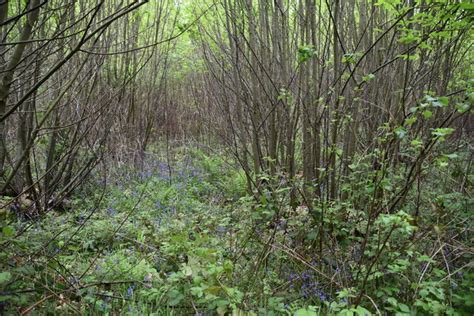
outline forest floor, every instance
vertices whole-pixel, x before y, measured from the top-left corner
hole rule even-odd
[[[431,279],[419,284],[421,296],[410,306],[402,300],[405,285],[390,280],[373,291],[376,295],[355,308],[348,303],[355,298],[355,290],[346,267],[337,265],[338,256],[352,256],[342,241],[337,246],[341,253],[326,253],[323,261],[318,260],[314,242],[316,235],[310,227],[311,217],[303,205],[292,211],[285,199],[277,206],[270,196],[257,204],[246,192],[246,181],[242,171],[220,155],[207,155],[199,150],[186,150],[172,166],[161,160],[154,160],[139,169],[122,167],[109,174],[105,182],[100,174],[72,199],[70,209],[50,211],[40,220],[20,220],[3,231],[1,256],[10,269],[0,274],[0,284],[7,284],[9,291],[1,293],[2,308],[13,313],[26,314],[139,315],[270,315],[315,315],[320,314],[369,315],[382,309],[401,315],[415,315],[427,304],[446,311],[449,307],[444,302],[445,290]],[[388,271],[377,276],[387,278],[393,273],[409,275],[410,260],[418,260],[423,274],[440,274],[439,280],[445,278],[442,272],[423,269],[423,256],[415,251],[403,257],[398,254]],[[450,283],[465,291],[462,299],[469,300],[469,285]],[[275,210],[279,210],[287,219],[275,221]],[[411,236],[412,232],[406,223],[405,232]],[[279,194],[286,196],[287,190],[283,188]]]
[[[226,258],[230,256],[229,242],[235,239],[231,227],[232,209],[227,205],[243,196],[245,188],[244,179],[237,169],[226,166],[220,158],[213,159],[198,153],[199,157],[184,157],[172,167],[162,161],[154,161],[140,171],[124,168],[105,181],[99,177],[72,201],[71,210],[51,211],[41,220],[22,222],[10,227],[9,235],[19,235],[8,247],[15,250],[1,255],[7,258],[12,269],[2,282],[17,282],[16,289],[8,295],[7,307],[30,307],[40,313],[48,311],[107,314],[120,312],[128,315],[145,314],[181,313],[190,306],[180,307],[188,298],[180,287],[193,283],[187,290],[195,294],[198,301],[200,296],[206,296],[206,308],[227,310],[239,293],[232,294],[231,284],[221,285],[222,276],[232,274],[233,264]],[[192,302],[198,312],[203,303]],[[222,298],[221,291],[226,291],[227,299]]]

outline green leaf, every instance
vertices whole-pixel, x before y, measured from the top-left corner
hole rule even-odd
[[[295,314],[295,316],[317,316],[317,313],[314,311],[313,311],[306,309],[302,309],[304,308],[297,310]]]
[[[446,96],[442,97],[439,97],[438,100],[443,106],[447,106],[449,105],[449,101],[448,97],[444,97]]]
[[[169,298],[168,304],[171,306],[175,306],[177,305],[183,300],[184,296],[184,295],[176,290],[170,291],[167,295]]]
[[[337,313],[338,316],[353,316],[354,314],[355,313],[351,310],[347,309],[344,309]]]
[[[398,304],[400,310],[403,312],[408,313],[410,312],[410,308],[405,304],[401,303]]]
[[[357,54],[351,53],[345,53],[342,59],[342,63],[346,63],[355,64],[356,62],[356,60]]]
[[[315,54],[315,50],[313,46],[309,45],[305,45],[307,46],[303,46],[299,47],[298,52],[298,61],[301,63],[306,61],[310,59]]]
[[[417,119],[417,117],[415,116],[408,118],[405,120],[405,124],[408,126],[414,125],[412,124],[415,123]]]
[[[449,102],[449,99],[446,97],[440,97],[436,98],[429,95],[426,95],[425,100],[429,103],[434,107],[444,107],[448,106]]]
[[[397,57],[402,59],[405,60],[418,60],[420,56],[417,54],[412,55],[406,54],[400,54],[402,55],[398,55]]]
[[[432,131],[432,135],[436,137],[443,138],[447,136],[448,136],[454,132],[454,128],[437,128]]]
[[[446,154],[445,156],[450,159],[454,159],[459,158],[459,155],[456,153],[452,153],[450,154]]]
[[[419,147],[424,143],[419,139],[415,139],[411,141],[411,145],[414,147]]]
[[[394,298],[393,297],[389,297],[388,299],[387,297],[387,302],[392,305],[395,306],[397,305],[398,301]]]
[[[459,113],[463,113],[467,112],[470,108],[471,106],[469,104],[463,103],[459,103],[455,105],[456,109]]]
[[[421,255],[421,256],[417,258],[417,261],[422,262],[433,262],[433,261],[429,256],[425,255]]]
[[[366,82],[367,82],[374,79],[375,77],[375,75],[371,73],[372,74],[369,74],[365,76],[362,77],[362,80]]]
[[[11,278],[11,273],[7,271],[3,272],[1,272],[0,275],[0,284],[2,284],[8,282]]]
[[[192,276],[193,272],[191,267],[187,265],[185,265],[183,271],[183,273],[187,276]]]
[[[394,131],[396,135],[399,139],[403,139],[406,135],[407,134],[407,130],[403,127],[401,126],[397,128]]]
[[[7,237],[11,237],[15,235],[15,229],[11,226],[4,226],[2,230],[2,233]]]
[[[432,117],[433,113],[431,111],[427,110],[424,110],[426,111],[422,111],[424,112],[422,113],[425,119],[428,119]]]
[[[228,260],[226,260],[223,265],[224,271],[228,272],[232,272],[233,270],[233,265],[232,261]]]
[[[204,293],[202,287],[194,287],[190,288],[190,290],[191,294],[197,297],[202,297]]]
[[[460,4],[460,8],[464,10],[471,11],[473,11],[474,9],[474,3],[468,2],[470,1],[465,1]]]
[[[415,35],[413,32],[409,32],[404,36],[399,38],[399,41],[400,43],[405,45],[408,44],[415,42],[417,42],[420,38],[420,37]]]
[[[352,310],[357,314],[355,315],[365,316],[369,316],[373,314],[368,310],[361,306],[359,306],[355,309]]]

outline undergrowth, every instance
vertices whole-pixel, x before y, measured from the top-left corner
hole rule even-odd
[[[276,189],[263,193],[259,199],[246,194],[246,175],[221,155],[208,155],[199,149],[182,154],[171,166],[160,160],[153,160],[141,169],[121,168],[108,175],[106,182],[100,173],[84,192],[76,194],[70,210],[52,210],[40,219],[24,221],[11,212],[2,214],[10,224],[4,226],[0,237],[1,249],[0,299],[3,314],[29,313],[36,314],[127,315],[326,315],[422,315],[426,314],[472,315],[474,302],[473,289],[471,222],[472,198],[439,184],[439,176],[449,181],[448,169],[439,166],[426,180],[433,189],[419,197],[421,208],[415,221],[411,203],[395,213],[381,212],[372,225],[367,244],[363,245],[368,220],[364,211],[371,188],[363,161],[353,166],[354,172],[345,189],[352,194],[343,202],[308,207],[302,199],[296,209],[289,207],[289,190],[282,181]],[[402,181],[393,169],[385,190],[390,191]],[[317,230],[322,219],[327,225],[324,231]]]

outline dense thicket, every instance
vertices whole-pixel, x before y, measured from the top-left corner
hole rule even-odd
[[[239,312],[321,314],[353,313],[446,314],[472,312],[472,187],[473,24],[474,4],[464,0],[241,0],[196,1],[0,0],[0,151],[1,239],[0,308],[7,313],[57,310],[61,313],[109,313],[128,312],[190,314]],[[112,226],[101,231],[113,214]],[[127,246],[141,253],[124,253]]]

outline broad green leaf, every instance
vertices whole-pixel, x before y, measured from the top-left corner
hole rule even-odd
[[[355,315],[364,316],[369,316],[373,314],[368,310],[365,308],[361,306],[359,306],[356,308],[352,310],[357,314]]]
[[[398,304],[400,310],[403,312],[408,313],[410,312],[410,308],[405,304],[401,303]]]
[[[7,271],[3,272],[1,272],[0,275],[0,284],[2,284],[9,281],[11,278],[11,273]]]
[[[437,128],[432,131],[432,135],[436,137],[443,138],[447,136],[448,136],[454,132],[454,128]]]
[[[7,237],[11,237],[15,235],[15,229],[11,226],[4,226],[2,230],[2,233]]]
[[[428,119],[432,117],[433,113],[430,111],[429,110],[425,110],[424,112],[423,110],[423,115],[425,119]]]
[[[304,308],[300,309],[295,312],[295,316],[317,316],[317,313],[314,311],[313,311],[306,309],[302,309]]]

